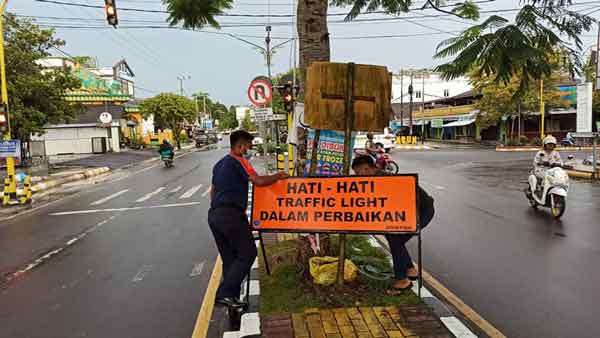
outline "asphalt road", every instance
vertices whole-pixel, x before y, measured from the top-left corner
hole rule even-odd
[[[46,338],[87,337],[190,337],[200,308],[217,253],[206,221],[209,202],[210,171],[213,164],[228,150],[224,148],[188,154],[176,160],[173,168],[167,169],[161,164],[136,172],[124,179],[91,187],[82,192],[51,205],[0,224],[0,337],[42,337]]]
[[[523,191],[534,153],[500,153],[484,150],[462,150],[458,151],[399,152],[392,154],[403,172],[416,172],[423,187],[435,197],[436,217],[423,232],[424,268],[508,337],[515,338],[534,338],[571,337],[594,338],[600,337],[598,314],[600,275],[600,184],[572,180],[567,203],[567,209],[561,221],[554,221],[547,210],[536,211],[529,207]]]

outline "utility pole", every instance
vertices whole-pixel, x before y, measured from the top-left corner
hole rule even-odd
[[[543,79],[541,79],[540,82],[540,107],[541,119],[540,138],[543,140],[545,132],[544,123],[545,125],[545,110],[543,96]]]
[[[596,71],[594,84],[594,90],[596,91],[600,90],[600,36],[600,22],[598,22],[597,48],[596,49]],[[593,117],[597,114],[593,114],[592,117],[592,130],[597,123]],[[596,132],[600,132],[600,128],[596,127]],[[592,99],[593,97],[595,95],[592,95]]]
[[[179,80],[179,92],[181,96],[184,96],[183,81],[191,79],[191,76],[187,75],[189,76],[181,75],[177,75],[177,79]]]
[[[401,126],[403,126],[403,108],[404,110],[403,103],[403,71],[401,68],[400,72],[401,82],[401,94],[400,98],[401,108],[400,112],[401,118]]]
[[[421,124],[421,138],[422,144],[424,144],[425,130],[424,108],[425,102],[425,71],[423,71],[422,76],[422,104],[421,111],[422,115]]]
[[[598,25],[597,45],[596,48],[596,65],[595,80],[593,84],[596,91],[600,89],[600,80],[599,76],[600,60],[600,22],[599,20]]]
[[[0,67],[1,89],[1,95],[2,103],[4,107],[7,127],[7,131],[4,135],[4,141],[11,141],[11,131],[9,110],[8,101],[8,96],[6,74],[6,67],[5,63],[3,25],[5,8],[8,0],[3,0],[0,4]],[[3,203],[4,205],[8,204],[11,198],[17,199],[16,181],[15,174],[15,162],[13,157],[6,157],[7,176],[4,182],[5,190],[4,188]]]
[[[197,98],[198,99],[197,95],[194,95],[195,108],[196,116],[196,123],[199,124],[199,113],[198,102]]]
[[[410,134],[412,137],[413,133],[413,73],[411,70],[410,76],[410,80],[409,89],[408,89],[410,97],[409,106],[409,124]]]

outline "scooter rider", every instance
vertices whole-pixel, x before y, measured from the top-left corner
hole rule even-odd
[[[376,146],[373,140],[374,136],[370,131],[366,136],[367,136],[367,140],[365,143],[365,149],[366,153],[372,157],[373,157],[375,163],[378,163],[378,155],[383,152],[383,151]]]
[[[534,159],[534,173],[536,177],[536,182],[542,182],[547,168],[542,165],[546,162],[551,165],[556,164],[562,165],[562,161],[559,152],[555,150],[557,142],[556,138],[548,134],[543,140],[543,150],[538,151]]]
[[[162,143],[159,148],[158,152],[162,154],[163,152],[168,151],[170,155],[169,156],[172,161],[174,157],[174,150],[173,146],[169,143],[167,139],[164,139]]]

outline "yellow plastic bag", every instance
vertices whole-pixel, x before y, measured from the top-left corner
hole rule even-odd
[[[336,280],[338,265],[338,257],[323,256],[325,257],[314,257],[310,258],[309,263],[310,273],[313,278],[314,283],[324,285],[332,285]],[[358,270],[354,263],[347,259],[345,260],[344,275],[344,279],[346,282],[350,282],[356,279]]]

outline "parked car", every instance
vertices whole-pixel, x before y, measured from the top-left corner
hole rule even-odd
[[[208,142],[211,144],[218,143],[219,141],[217,134],[218,133],[212,132],[214,131],[210,131],[206,133],[208,137]]]
[[[388,128],[381,134],[373,134],[373,140],[376,146],[383,147],[387,154],[393,147],[395,138],[394,134],[389,132]],[[360,132],[356,135],[354,146],[354,149],[364,149],[367,139],[366,133]]]
[[[586,165],[592,166],[593,164],[593,156],[590,156],[583,160],[583,164]],[[600,159],[597,159],[596,161],[596,165],[599,166],[600,166]]]
[[[209,143],[209,138],[205,131],[203,130],[196,130],[195,133],[194,138],[196,146],[197,147],[199,147],[210,144]]]
[[[250,134],[254,137],[252,142],[253,146],[262,145],[264,142],[263,138],[262,138],[258,132],[250,132]]]

